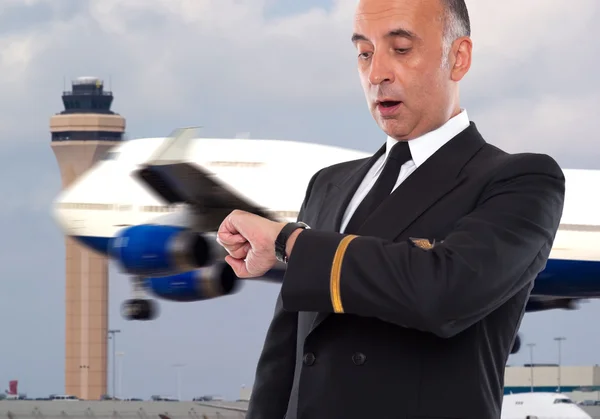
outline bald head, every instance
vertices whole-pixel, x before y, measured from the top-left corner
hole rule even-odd
[[[360,0],[356,10],[352,40],[357,49],[359,71],[363,87],[372,113],[381,128],[389,135],[399,140],[415,138],[440,126],[460,111],[458,88],[458,83],[470,68],[472,46],[470,38],[470,22],[464,0]]]

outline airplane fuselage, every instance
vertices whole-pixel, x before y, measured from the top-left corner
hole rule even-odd
[[[501,419],[591,419],[593,418],[577,405],[566,395],[559,393],[542,393],[535,392],[510,395],[504,395],[502,406]]]

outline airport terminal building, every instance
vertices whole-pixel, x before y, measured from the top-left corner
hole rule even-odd
[[[600,366],[596,365],[590,366],[559,366],[555,364],[527,364],[522,366],[507,366],[505,374],[505,394],[528,392],[532,391],[537,392],[555,392],[568,393],[574,400],[593,399],[600,399]]]

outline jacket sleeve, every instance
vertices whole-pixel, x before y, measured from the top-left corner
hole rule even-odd
[[[433,333],[441,337],[452,337],[481,320],[525,287],[531,287],[538,273],[545,267],[563,211],[565,188],[565,179],[560,168],[551,157],[540,154],[527,154],[502,166],[484,190],[476,208],[457,222],[452,232],[440,243],[428,248],[412,241],[389,242],[373,237],[361,237],[337,233],[306,230],[299,235],[292,250],[282,286],[283,308],[290,311],[309,311],[354,314],[377,318],[402,326]]]
[[[298,313],[284,310],[280,293],[277,300],[273,317],[267,332],[263,348],[257,366],[256,373],[246,419],[282,419],[286,413],[295,372]],[[311,179],[307,188],[306,194],[298,215],[300,221],[304,215],[312,188],[319,173],[318,171]]]

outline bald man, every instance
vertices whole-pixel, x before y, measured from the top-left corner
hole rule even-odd
[[[288,263],[281,291],[258,365],[247,419],[447,418],[500,419],[504,371],[535,278],[546,264],[562,214],[565,183],[562,171],[553,159],[543,154],[509,154],[486,142],[459,102],[459,83],[470,69],[472,54],[469,17],[464,0],[361,0],[356,11],[352,39],[357,51],[358,70],[370,111],[387,139],[372,157],[331,166],[318,171],[309,183],[297,223],[281,224],[237,210],[224,219],[217,236],[230,255],[225,258],[241,278],[260,277],[279,260]]]

